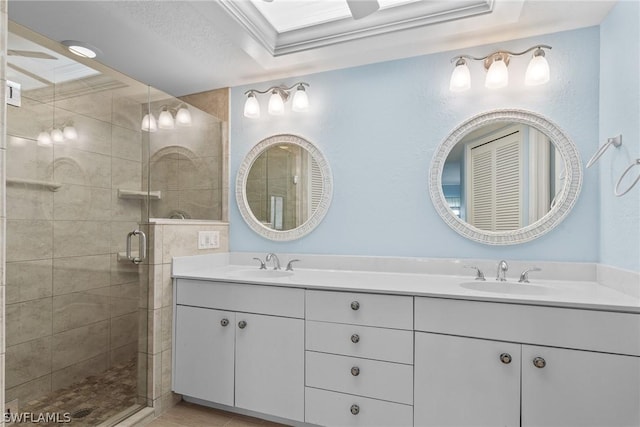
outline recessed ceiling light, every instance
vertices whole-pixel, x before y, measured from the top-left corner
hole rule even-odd
[[[78,41],[72,40],[65,40],[60,42],[67,47],[69,51],[79,56],[87,58],[95,58],[100,51],[100,50],[93,46],[85,42]]]

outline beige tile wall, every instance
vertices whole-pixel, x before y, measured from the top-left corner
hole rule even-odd
[[[140,190],[142,178],[142,138],[138,125],[141,119],[141,103],[129,101],[118,90],[92,91],[86,88],[80,95],[52,101],[45,91],[35,93],[23,92],[23,107],[10,109],[7,114],[8,133],[6,155],[11,160],[6,168],[6,175],[12,178],[47,180],[61,183],[62,187],[56,192],[32,186],[11,184],[6,189],[7,206],[6,315],[7,349],[6,402],[17,398],[22,403],[136,357],[138,350],[138,310],[140,290],[138,267],[117,260],[117,253],[125,251],[125,239],[128,232],[136,228],[141,218],[141,201],[117,198],[117,188]],[[36,144],[36,136],[41,130],[72,121],[80,136],[78,140],[43,147]],[[117,105],[118,114],[112,114]]]
[[[4,414],[5,391],[5,315],[4,311],[5,303],[5,270],[4,266],[6,257],[5,238],[6,217],[5,198],[6,142],[6,104],[2,101],[0,104],[0,414]],[[0,57],[0,100],[5,100],[6,76],[6,58],[5,54],[7,47],[7,0],[0,0],[0,50],[3,54]],[[4,426],[4,418],[0,422],[0,426]]]
[[[152,223],[149,227],[150,243],[149,271],[150,279],[149,286],[148,307],[140,312],[141,319],[148,319],[149,329],[147,347],[146,351],[140,351],[139,360],[147,360],[147,392],[145,396],[148,405],[154,407],[157,416],[180,400],[180,396],[171,392],[173,297],[173,284],[171,276],[171,263],[173,257],[228,252],[228,223],[203,221],[199,222],[181,221],[177,220]],[[220,231],[220,248],[201,250],[197,248],[199,231]]]

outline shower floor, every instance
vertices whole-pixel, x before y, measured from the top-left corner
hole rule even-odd
[[[22,425],[55,426],[96,426],[116,415],[137,403],[137,372],[136,357],[126,363],[115,366],[98,375],[88,377],[77,383],[70,386],[45,395],[20,407],[20,413],[32,413],[36,418],[40,414],[61,414],[58,420],[63,421],[62,414],[72,414],[71,422],[63,423],[54,422],[44,423],[28,423]]]

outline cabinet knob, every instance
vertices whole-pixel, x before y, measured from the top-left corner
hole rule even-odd
[[[247,322],[245,321],[241,321],[238,323],[238,327],[241,329],[243,329],[247,326]]]
[[[507,353],[503,353],[500,355],[500,359],[502,363],[507,364],[511,363],[512,359],[511,355]]]
[[[359,367],[355,367],[355,366],[351,368],[351,374],[354,376],[358,376],[360,372],[360,371]]]
[[[352,304],[350,305],[352,310],[359,310],[360,306],[360,303],[358,301],[354,301],[350,303]]]
[[[360,410],[359,406],[355,404],[353,404],[350,408],[351,413],[354,415],[358,415]]]
[[[546,362],[544,358],[540,357],[535,357],[533,360],[533,365],[537,368],[543,368],[546,366]]]
[[[220,322],[221,326],[226,327],[227,325],[228,327],[229,321],[227,318],[223,318]]]
[[[353,334],[351,337],[351,341],[354,343],[358,343],[360,340],[360,338],[358,334]]]

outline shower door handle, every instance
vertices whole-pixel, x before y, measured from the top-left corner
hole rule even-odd
[[[140,264],[146,257],[146,236],[144,232],[140,230],[134,230],[128,233],[126,241],[126,256],[128,260],[135,264]],[[131,241],[133,236],[139,236],[139,248],[138,257],[132,256],[131,247]]]

